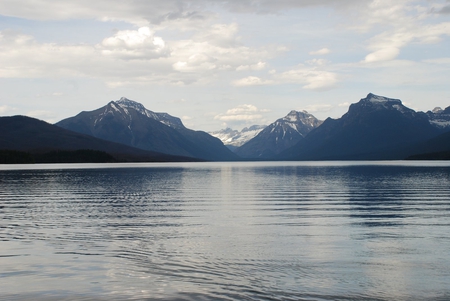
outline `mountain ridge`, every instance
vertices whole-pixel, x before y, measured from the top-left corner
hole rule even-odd
[[[89,135],[82,134],[65,129],[31,117],[17,115],[15,116],[0,117],[0,149],[5,150],[14,150],[28,152],[34,154],[40,154],[57,151],[95,150],[105,152],[114,156],[118,161],[131,162],[155,162],[178,161],[198,161],[193,158],[174,156],[156,152],[147,151],[108,141],[96,138]]]
[[[366,98],[361,99],[358,103],[351,104],[347,113],[337,119],[327,118],[320,126],[309,133],[304,139],[291,148],[280,154],[276,159],[289,160],[365,160],[404,159],[408,154],[408,148],[420,142],[438,135],[441,131],[431,124],[426,114],[422,112],[417,112],[404,106],[400,100],[384,97],[369,93]]]
[[[287,115],[276,120],[261,131],[253,138],[238,148],[235,152],[241,157],[251,159],[268,159],[293,146],[301,140],[313,129],[321,125],[322,121],[319,120],[312,115],[305,111],[300,112],[300,111],[291,110]]]
[[[159,152],[179,156],[183,156],[215,161],[224,160],[233,160],[238,159],[220,140],[211,136],[205,132],[191,130],[185,127],[179,118],[172,116],[167,113],[156,113],[147,109],[140,103],[122,97],[119,101],[110,101],[107,105],[92,111],[84,111],[72,117],[59,121],[56,125],[73,131],[146,150]]]

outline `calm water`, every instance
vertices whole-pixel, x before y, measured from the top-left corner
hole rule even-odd
[[[450,300],[450,162],[316,162],[312,163],[206,163],[172,164],[0,166],[0,300],[296,300]]]

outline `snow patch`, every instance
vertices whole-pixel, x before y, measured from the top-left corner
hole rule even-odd
[[[265,124],[261,126],[259,125],[254,125],[247,128],[242,129],[241,131],[235,130],[228,128],[218,131],[213,132],[209,132],[210,135],[219,139],[226,145],[230,145],[233,146],[238,147],[244,144],[259,134],[262,130],[266,128]]]
[[[432,113],[437,114],[444,112],[443,111],[443,109],[441,107],[437,107],[433,109],[432,112]]]
[[[450,127],[450,121],[448,120],[430,120],[430,124],[434,125],[441,128],[445,128]]]

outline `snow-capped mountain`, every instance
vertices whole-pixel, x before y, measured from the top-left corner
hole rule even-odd
[[[75,116],[62,120],[56,124],[60,127],[99,138],[132,146],[142,149],[174,155],[190,157],[206,160],[232,160],[237,158],[220,140],[204,132],[187,129],[178,118],[165,113],[156,113],[145,108],[142,104],[122,97],[119,101],[111,101],[106,106],[90,112],[82,112]]]
[[[327,118],[323,124],[300,141],[293,147],[279,155],[277,159],[292,160],[335,160],[350,159],[354,160],[377,159],[404,159],[408,154],[408,150],[421,141],[434,137],[443,131],[431,125],[427,114],[415,111],[403,105],[400,99],[393,99],[376,95],[370,93],[358,102],[350,105],[348,112],[338,119]]]
[[[145,108],[142,104],[124,97],[114,103],[118,105],[126,111],[128,109],[133,109],[142,114],[146,116],[155,120],[159,121],[164,124],[175,129],[185,128],[180,119],[176,117],[170,115],[166,113],[157,113],[149,110]]]
[[[307,135],[310,131],[319,126],[322,122],[306,111],[301,112],[293,110],[286,116],[277,120],[265,128],[256,136],[240,147],[235,151],[238,155],[244,158],[258,158],[262,159],[269,158],[293,146]]]
[[[429,117],[430,123],[438,128],[445,130],[450,130],[450,106],[443,110],[439,107],[436,108],[431,111],[429,111],[426,113]]]
[[[229,128],[223,129],[219,131],[209,132],[209,134],[221,140],[225,145],[229,147],[234,148],[238,147],[244,144],[248,141],[253,138],[267,126],[264,125],[255,125],[244,128],[240,131]]]

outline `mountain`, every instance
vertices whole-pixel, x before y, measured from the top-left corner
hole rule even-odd
[[[277,120],[262,130],[259,134],[237,149],[235,152],[243,158],[248,158],[269,159],[294,145],[304,138],[310,131],[319,126],[322,122],[306,111],[300,112],[293,110],[286,116]]]
[[[181,156],[197,158],[204,160],[234,160],[238,157],[224,146],[220,140],[202,131],[194,131],[186,128],[179,118],[170,115],[166,113],[156,113],[146,109],[142,104],[122,97],[119,101],[112,101],[103,107],[89,112],[84,111],[73,117],[68,118],[56,123],[57,126],[80,133],[146,150]]]
[[[286,160],[368,160],[403,159],[411,152],[411,148],[419,143],[437,136],[443,130],[431,124],[428,115],[422,112],[417,112],[404,106],[400,100],[375,95],[370,93],[358,102],[350,106],[348,112],[338,119],[327,118],[321,126],[312,131],[301,141],[291,148],[283,152],[276,158]]]
[[[438,107],[426,113],[428,117],[431,124],[439,129],[446,130],[450,130],[450,106],[443,110]]]
[[[147,151],[100,139],[87,135],[76,133],[31,117],[21,116],[14,116],[10,117],[0,117],[0,150],[12,150],[26,152],[33,154],[39,154],[50,153],[56,151],[66,151],[89,150],[105,152],[113,156],[116,161],[133,161],[137,162],[142,161],[154,161],[158,162],[163,161],[193,161],[193,158],[180,157],[154,152]]]
[[[419,143],[410,149],[410,154],[406,159],[415,159],[438,160],[450,160],[450,130],[444,133],[432,138],[425,141]]]
[[[266,127],[265,125],[254,125],[249,127],[246,127],[240,131],[229,128],[224,129],[217,131],[209,132],[209,134],[221,140],[226,146],[232,150],[235,150],[236,148],[241,146],[254,137]]]

